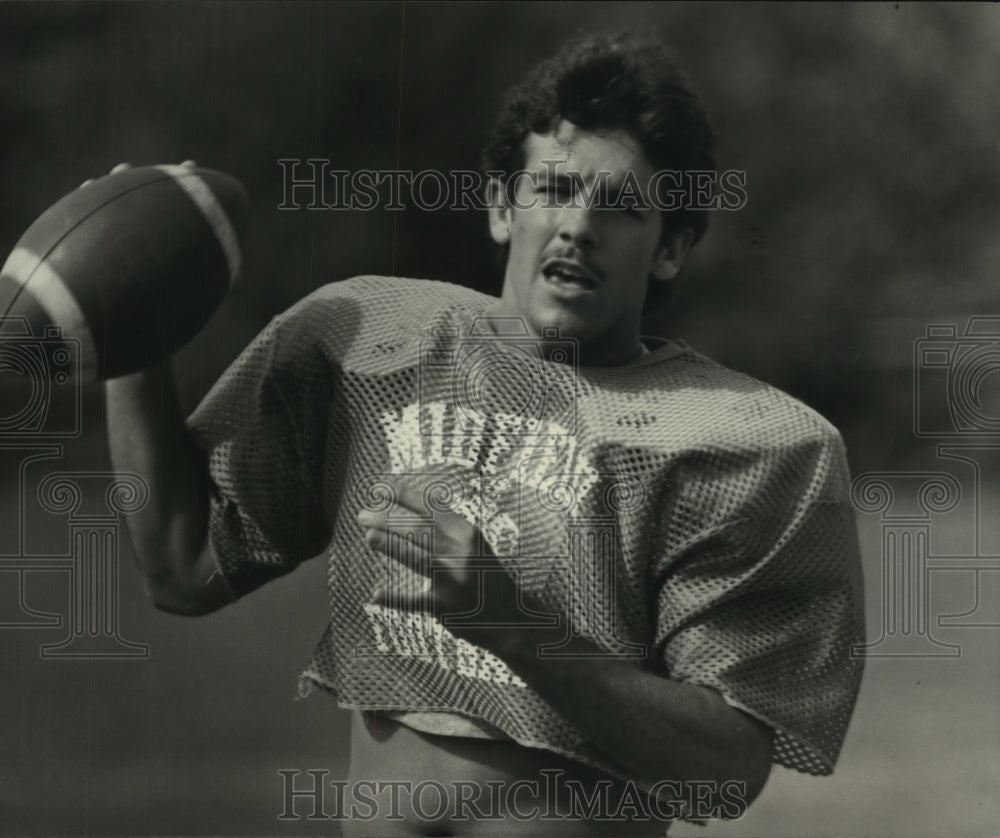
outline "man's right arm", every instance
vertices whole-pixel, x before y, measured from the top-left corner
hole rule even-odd
[[[149,503],[126,518],[148,599],[160,610],[192,616],[213,612],[234,600],[207,542],[210,507],[210,479],[206,455],[196,445],[187,428],[170,362],[139,373],[106,382],[108,435],[112,467],[117,471],[135,473],[146,479],[150,487]]]

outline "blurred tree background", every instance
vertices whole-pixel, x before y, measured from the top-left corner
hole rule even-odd
[[[497,291],[500,277],[480,212],[282,211],[282,158],[325,158],[336,169],[477,169],[477,163],[504,89],[571,32],[610,27],[659,28],[707,102],[720,139],[719,168],[747,171],[749,202],[740,212],[715,214],[710,235],[691,258],[672,309],[650,326],[798,395],[845,430],[856,465],[886,462],[908,445],[910,348],[928,320],[959,321],[997,305],[998,215],[997,11],[991,6],[672,4],[665,6],[602,4],[344,4],[340,3],[3,4],[0,109],[5,149],[0,165],[6,207],[0,222],[0,245],[10,247],[32,220],[61,194],[122,160],[142,164],[191,158],[239,176],[255,200],[243,280],[217,319],[190,348],[184,372],[195,399],[269,317],[325,282],[365,273],[434,277]]]
[[[604,27],[659,28],[707,103],[719,138],[719,169],[745,169],[749,202],[741,211],[713,215],[708,236],[689,260],[672,307],[649,325],[660,334],[681,338],[719,361],[775,384],[819,409],[844,432],[854,471],[906,467],[928,453],[912,432],[914,344],[932,323],[955,323],[961,333],[969,316],[1000,312],[999,12],[996,5],[934,4],[300,3],[296,2],[116,3],[0,4],[0,248],[7,252],[37,215],[68,190],[124,160],[138,165],[193,159],[241,178],[254,200],[242,279],[207,329],[181,353],[179,367],[187,403],[193,405],[267,319],[324,283],[363,273],[432,277],[498,292],[500,275],[481,212],[364,212],[282,211],[282,158],[324,158],[336,169],[475,169],[504,89],[572,33]],[[21,673],[54,694],[72,684],[114,708],[63,754],[84,776],[100,777],[101,742],[142,733],[136,771],[159,804],[124,803],[116,818],[102,813],[95,778],[89,795],[61,788],[40,742],[61,742],[57,717],[45,730],[28,725],[13,749],[52,781],[50,821],[32,819],[41,798],[20,796],[12,829],[68,831],[230,831],[254,822],[218,813],[212,803],[177,807],[212,784],[214,773],[194,732],[166,735],[127,701],[93,685],[93,669],[64,667],[54,675],[36,660]],[[159,709],[179,670],[199,673],[183,694],[211,715],[209,693],[228,670],[219,654],[198,665],[183,657],[228,636],[230,668],[263,604],[197,629],[126,604],[128,616],[161,635],[162,671],[151,663],[141,676],[114,673]],[[221,728],[236,755],[250,748],[236,722],[258,728],[260,706],[232,691],[225,718],[191,723],[210,739]],[[269,731],[278,754],[319,746],[308,730],[324,724],[319,711],[298,710],[297,722]],[[100,393],[93,387],[85,393],[85,435],[66,455],[81,462],[102,457]],[[322,621],[321,599],[316,612],[272,697],[279,709]],[[278,618],[267,618],[272,665],[291,641]],[[22,690],[18,713],[42,692]],[[238,804],[250,813],[258,799],[247,791]],[[986,389],[1000,393],[1000,372],[993,372]],[[248,676],[229,673],[244,688]]]

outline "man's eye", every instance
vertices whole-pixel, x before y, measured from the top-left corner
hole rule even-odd
[[[602,208],[613,210],[632,218],[642,219],[644,207],[641,202],[628,197],[623,198],[619,196],[615,196],[604,203]]]
[[[623,212],[628,214],[632,214],[635,208],[633,204],[627,201],[621,201],[614,197],[602,196],[597,203],[598,207],[602,210],[608,211]]]

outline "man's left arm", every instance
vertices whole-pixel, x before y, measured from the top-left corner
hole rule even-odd
[[[539,637],[539,630],[517,631],[512,629],[503,632],[469,631],[465,638],[494,652],[550,705],[579,730],[587,740],[638,779],[651,785],[663,779],[684,782],[703,780],[714,783],[716,788],[729,781],[744,783],[744,802],[748,805],[761,791],[770,773],[773,734],[770,728],[728,703],[714,689],[671,679],[617,657],[545,657],[539,654],[539,644],[560,642],[562,630],[546,641]],[[600,653],[583,638],[575,638],[571,647],[562,647],[561,652]]]
[[[691,683],[685,683],[601,651],[584,637],[575,636],[571,648],[563,645],[559,657],[540,654],[541,646],[555,646],[565,639],[565,627],[527,628],[516,625],[523,616],[517,587],[507,572],[483,572],[483,558],[470,563],[460,557],[475,554],[479,536],[477,529],[456,513],[435,514],[437,556],[426,555],[413,542],[390,545],[388,539],[400,536],[398,517],[389,536],[385,513],[361,512],[358,517],[370,545],[425,574],[429,569],[434,583],[421,591],[392,590],[391,605],[441,615],[450,632],[497,655],[594,746],[635,779],[652,786],[661,780],[679,782],[698,780],[721,784],[732,781],[745,784],[743,794],[747,804],[760,792],[770,772],[772,729],[727,703],[718,691]],[[423,507],[420,495],[401,483],[396,486],[397,505],[416,513]],[[385,590],[375,594],[375,601],[389,605]],[[472,615],[474,619],[452,619],[449,615]],[[481,579],[488,583],[479,602]]]

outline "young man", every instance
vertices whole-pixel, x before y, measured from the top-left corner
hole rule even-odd
[[[116,466],[148,476],[152,502],[129,524],[149,595],[159,607],[185,615],[211,612],[319,554],[329,562],[330,623],[303,678],[353,710],[350,776],[337,807],[346,834],[659,834],[671,819],[739,815],[764,786],[772,761],[814,774],[832,771],[853,706],[861,671],[848,652],[862,637],[859,567],[842,443],[832,426],[789,396],[713,363],[682,344],[640,338],[639,323],[648,297],[675,277],[706,224],[697,211],[658,211],[658,172],[713,169],[712,134],[698,103],[659,47],[642,40],[604,36],[575,41],[511,92],[487,154],[487,169],[495,171],[489,233],[508,250],[500,300],[443,283],[366,276],[324,287],[270,323],[185,423],[167,366],[107,384],[112,453]]]

